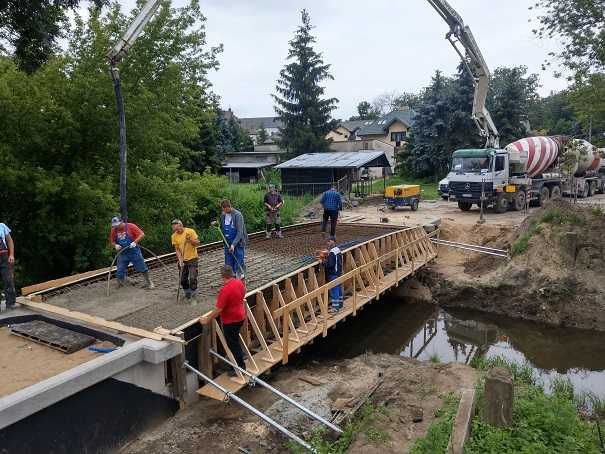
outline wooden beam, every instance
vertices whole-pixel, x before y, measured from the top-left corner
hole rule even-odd
[[[160,341],[164,340],[181,343],[185,343],[185,341],[179,337],[163,333],[153,332],[138,328],[128,326],[118,322],[105,320],[105,319],[80,312],[70,310],[45,303],[40,303],[31,301],[26,298],[22,297],[17,300],[22,305],[34,309],[46,312],[76,320],[93,325],[144,338],[147,338]]]

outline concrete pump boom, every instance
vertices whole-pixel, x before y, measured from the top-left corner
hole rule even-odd
[[[446,38],[451,44],[460,57],[466,69],[474,80],[474,95],[472,116],[482,136],[486,138],[486,147],[499,147],[499,133],[486,106],[486,100],[489,87],[490,73],[487,65],[469,27],[465,25],[461,17],[446,0],[427,0],[450,27],[450,31],[446,34]]]
[[[160,4],[160,0],[149,0],[143,7],[139,13],[115,46],[109,51],[107,55],[109,62],[111,75],[114,86],[119,120],[120,140],[120,213],[122,218],[126,223],[128,217],[127,204],[127,159],[126,136],[126,124],[124,106],[118,64],[122,60],[134,43],[156,11]]]

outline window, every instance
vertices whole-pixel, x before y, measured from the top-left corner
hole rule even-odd
[[[495,172],[502,171],[505,169],[505,157],[503,156],[497,156],[496,158],[495,165],[495,169],[493,170],[497,171]]]
[[[408,134],[404,131],[400,132],[392,132],[391,135],[391,141],[394,142],[399,142],[404,141],[407,135]]]

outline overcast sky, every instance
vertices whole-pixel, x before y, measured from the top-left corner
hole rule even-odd
[[[449,28],[426,0],[347,0],[300,0],[295,2],[283,0],[200,0],[207,22],[207,37],[210,44],[224,43],[224,51],[220,56],[220,70],[210,75],[216,93],[221,96],[224,109],[230,107],[238,117],[274,116],[272,94],[280,71],[284,64],[289,41],[300,22],[300,9],[305,8],[309,11],[317,40],[316,50],[323,53],[324,61],[330,64],[334,80],[327,83],[327,95],[341,100],[333,116],[344,119],[355,114],[357,104],[363,100],[371,100],[381,93],[395,91],[416,91],[428,84],[435,70],[439,69],[448,74],[454,73],[459,62],[458,56],[444,37]],[[555,43],[538,40],[531,32],[533,26],[527,0],[449,0],[470,27],[491,70],[499,66],[524,65],[540,76],[542,95],[565,88],[566,83],[540,68],[549,51],[557,49]],[[175,7],[184,4],[186,0],[172,0]],[[130,7],[135,0],[126,0],[122,3]]]

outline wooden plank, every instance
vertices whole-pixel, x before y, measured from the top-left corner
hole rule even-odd
[[[205,325],[202,329],[202,333],[198,341],[198,366],[200,371],[209,377],[213,377],[214,373],[213,361],[210,353],[212,340],[212,331],[210,325]]]
[[[185,343],[185,341],[177,336],[148,331],[138,328],[128,326],[118,322],[105,320],[105,319],[80,312],[70,310],[45,303],[40,303],[31,301],[27,298],[21,297],[18,300],[19,304],[34,309],[70,318],[93,325],[144,338],[148,338],[160,341],[165,340],[181,343]]]

